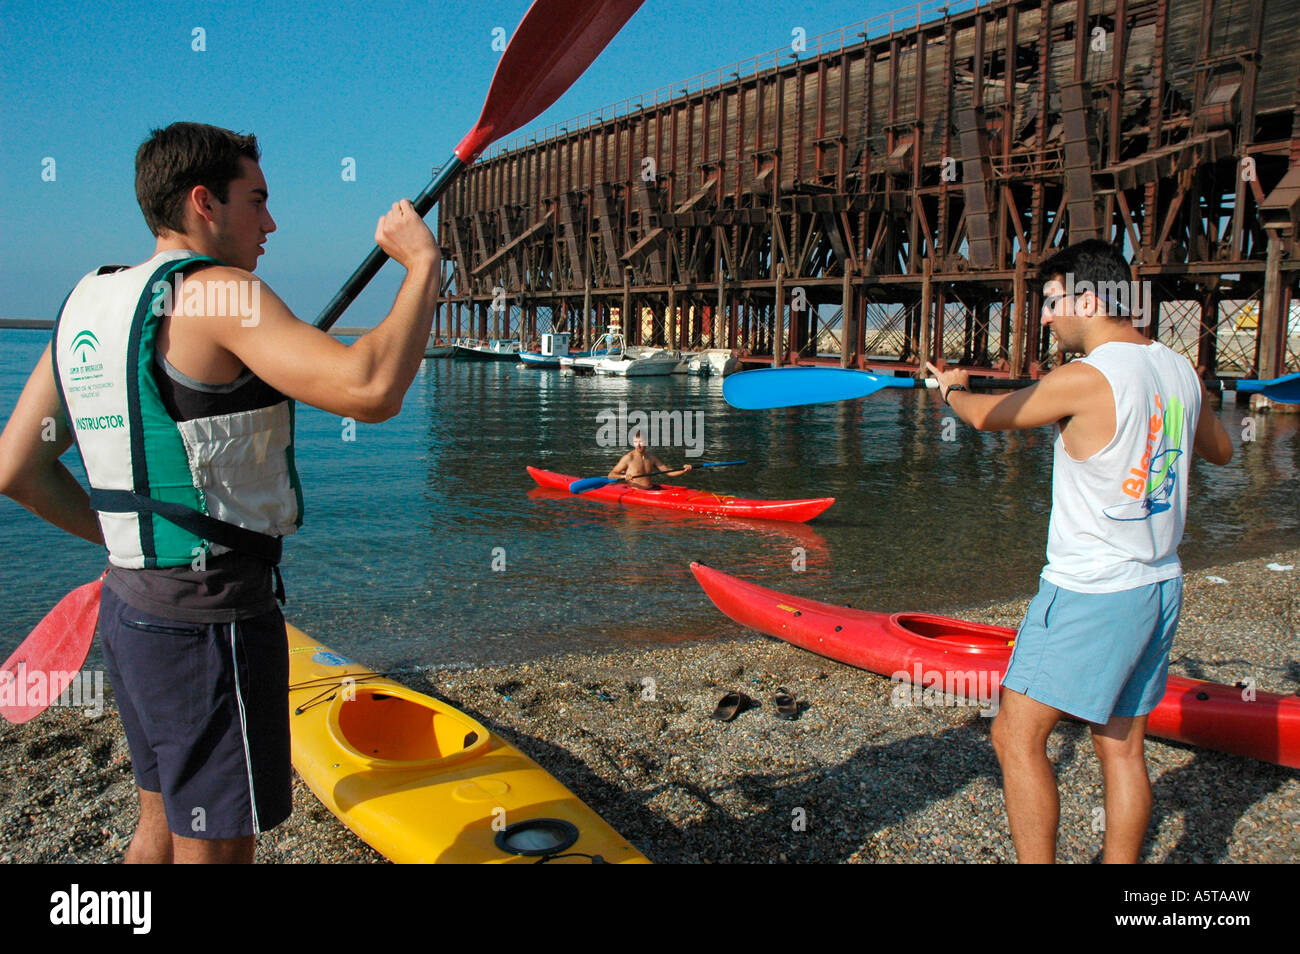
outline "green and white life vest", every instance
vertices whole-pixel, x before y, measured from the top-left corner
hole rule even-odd
[[[278,564],[282,538],[301,526],[302,501],[293,448],[293,403],[287,400],[260,409],[176,422],[165,409],[154,375],[155,341],[175,275],[198,264],[219,264],[215,260],[179,250],[162,252],[140,266],[117,270],[104,268],[83,278],[66,299],[55,325],[52,353],[55,377],[91,487],[90,504],[97,512],[112,565],[131,569],[170,567],[192,564],[201,553],[217,556],[233,549]]]

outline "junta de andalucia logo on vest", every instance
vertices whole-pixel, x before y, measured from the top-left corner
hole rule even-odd
[[[84,375],[103,370],[103,363],[90,364],[91,356],[97,354],[99,343],[94,333],[87,329],[83,329],[73,338],[70,348],[72,356],[80,362],[69,369],[73,374]]]

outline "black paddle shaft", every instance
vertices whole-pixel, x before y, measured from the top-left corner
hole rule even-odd
[[[369,254],[315,320],[314,325],[323,331],[328,331],[337,321],[390,257],[380,248],[375,246]],[[423,219],[467,164],[453,153],[452,159],[441,168],[436,175],[413,202],[414,209]]]
[[[1017,378],[971,377],[969,380],[971,389],[979,391],[1020,389],[1037,383],[1039,379],[1027,378]]]

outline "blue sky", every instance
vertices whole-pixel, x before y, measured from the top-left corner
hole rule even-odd
[[[529,4],[523,0],[344,3],[148,2],[123,5],[6,1],[0,57],[0,317],[52,317],[75,280],[101,263],[133,264],[149,257],[153,247],[133,193],[133,152],[151,128],[186,118],[258,134],[278,230],[270,239],[258,271],[301,317],[312,319],[369,249],[377,216],[399,197],[414,195],[477,119],[499,54],[491,48],[494,27],[511,33]],[[574,87],[524,132],[789,44],[795,26],[813,37],[904,5],[883,0],[868,3],[831,0],[805,6],[772,0],[715,3],[649,0]],[[390,264],[345,316],[342,324],[372,324],[385,314],[402,272]],[[343,157],[356,159],[356,182],[344,182],[341,175]],[[192,50],[195,27],[205,30],[206,51]],[[47,157],[54,160],[55,181],[42,181]]]

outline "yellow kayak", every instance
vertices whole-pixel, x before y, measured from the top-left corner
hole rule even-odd
[[[344,824],[390,860],[400,863],[447,863],[562,862],[649,863],[647,859],[543,768],[477,721],[445,703],[384,678],[326,648],[291,625],[287,627],[290,659],[290,707],[293,765],[311,790]]]

